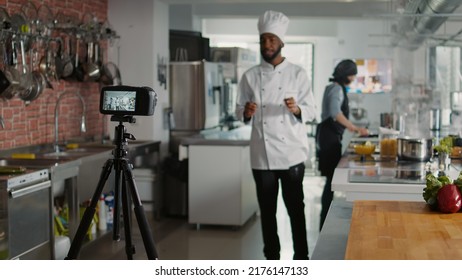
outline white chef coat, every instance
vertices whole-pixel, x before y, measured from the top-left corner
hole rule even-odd
[[[304,162],[308,159],[308,144],[307,131],[305,123],[314,119],[316,115],[316,107],[309,79],[305,70],[299,66],[285,60],[275,67],[264,61],[259,65],[253,67],[244,73],[239,85],[239,93],[236,106],[236,116],[242,121],[245,104],[251,101],[257,103],[257,110],[251,120],[252,128],[250,144],[251,162],[252,169],[267,170],[284,170],[294,165]],[[295,94],[295,100],[301,111],[301,120],[296,117],[288,109],[283,100],[286,93]]]

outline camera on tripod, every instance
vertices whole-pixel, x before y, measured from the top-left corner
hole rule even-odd
[[[148,87],[117,86],[102,87],[100,98],[100,112],[104,114],[120,116],[131,116],[135,115],[140,116],[150,116],[154,114],[155,107],[157,103],[157,95],[154,90]]]
[[[115,128],[114,139],[115,148],[112,153],[114,157],[107,160],[103,167],[98,184],[89,205],[86,208],[68,253],[66,259],[76,259],[78,255],[84,239],[96,212],[96,207],[102,193],[103,189],[112,169],[115,169],[113,240],[116,241],[120,240],[119,226],[120,210],[122,206],[124,226],[125,248],[128,259],[132,259],[135,252],[135,248],[131,239],[131,227],[130,216],[131,212],[130,201],[131,200],[148,258],[151,259],[158,259],[157,251],[155,247],[153,238],[149,224],[146,218],[144,209],[141,203],[132,171],[133,166],[129,162],[127,157],[128,151],[126,148],[127,144],[127,140],[137,140],[132,134],[126,132],[124,122],[135,123],[134,115],[143,116],[149,116],[154,114],[154,110],[157,102],[157,95],[154,90],[148,87],[114,86],[102,87],[100,99],[100,112],[103,114],[108,114],[112,115],[110,120],[120,122]]]

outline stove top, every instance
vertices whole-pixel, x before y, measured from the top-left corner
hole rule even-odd
[[[416,169],[408,168],[410,169],[402,168],[398,169],[380,168],[369,168],[365,169],[359,169],[349,170],[349,182],[366,183],[388,183],[411,184],[425,184],[426,180],[425,178],[426,174],[425,169]]]

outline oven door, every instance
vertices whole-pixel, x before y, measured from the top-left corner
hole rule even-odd
[[[8,205],[9,247],[9,259],[51,259],[50,229],[51,217],[51,181],[47,180],[42,182],[9,191]]]

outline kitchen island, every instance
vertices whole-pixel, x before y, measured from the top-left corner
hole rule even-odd
[[[390,200],[413,201],[423,201],[422,193],[425,186],[425,162],[397,161],[381,160],[379,155],[375,155],[361,159],[358,155],[352,154],[345,154],[339,163],[334,173],[332,184],[332,190],[336,192],[341,192],[345,193],[347,201],[362,200]],[[453,160],[453,161],[446,173],[452,178],[456,178],[462,168],[460,160]]]
[[[425,163],[417,162],[381,161],[377,154],[362,160],[355,154],[345,153],[335,171],[332,186],[333,191],[344,193],[345,197],[338,197],[334,199],[329,210],[324,227],[320,233],[315,247],[311,255],[311,259],[318,260],[345,259],[354,205],[355,201],[374,201],[412,203],[418,203],[425,204],[422,194],[425,186]],[[447,174],[454,180],[462,168],[462,161],[453,159]],[[442,213],[432,212],[436,214]],[[440,254],[439,258],[443,258]]]
[[[245,126],[229,131],[220,131],[203,135],[197,135],[183,139],[180,145],[187,148],[188,166],[188,223],[195,224],[199,228],[201,224],[214,225],[241,226],[258,211],[258,206],[254,181],[251,173],[249,144],[251,130],[250,126]]]

